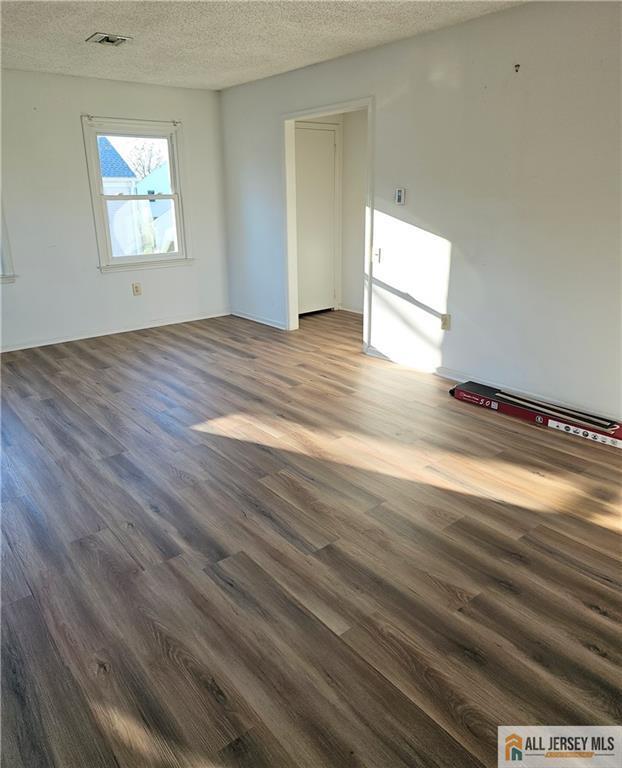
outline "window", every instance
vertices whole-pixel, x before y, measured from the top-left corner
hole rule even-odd
[[[1,215],[0,250],[0,282],[5,283],[10,282],[14,282],[15,278],[14,270],[5,220],[3,209]]]
[[[123,120],[83,116],[83,127],[90,184],[98,246],[100,267],[103,271],[144,266],[172,264],[189,260],[184,247],[182,206],[180,190],[178,136],[180,129],[179,123]]]

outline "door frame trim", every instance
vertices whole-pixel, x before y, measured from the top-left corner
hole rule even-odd
[[[287,330],[295,330],[299,327],[298,306],[298,269],[296,205],[295,154],[295,123],[309,118],[313,119],[362,110],[367,110],[367,180],[365,226],[364,293],[364,333],[363,340],[365,348],[369,343],[371,324],[371,281],[373,230],[373,180],[374,117],[375,107],[374,96],[361,98],[287,113],[281,116],[284,133],[284,176],[286,264],[286,290]]]

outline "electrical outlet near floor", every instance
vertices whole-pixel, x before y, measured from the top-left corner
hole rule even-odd
[[[451,330],[451,315],[449,314],[442,314],[441,317],[441,329],[445,331],[447,331]]]
[[[139,282],[133,282],[132,285],[132,292],[134,296],[138,296],[142,295],[142,284]]]

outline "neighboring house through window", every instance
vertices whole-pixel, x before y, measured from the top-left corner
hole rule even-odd
[[[103,181],[104,191],[108,194],[134,194],[137,180],[135,174],[130,167],[111,143],[109,138],[98,134],[97,141],[101,176]]]
[[[141,266],[171,264],[189,260],[185,251],[179,174],[178,123],[159,123],[139,120],[133,121],[83,116],[84,135],[99,254],[100,267],[103,271]]]

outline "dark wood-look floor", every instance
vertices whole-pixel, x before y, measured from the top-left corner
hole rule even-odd
[[[452,400],[446,382],[360,354],[360,319],[345,312],[304,318],[299,332],[289,334],[230,317],[33,349],[3,355],[3,767],[127,768],[444,767],[495,766],[497,724],[612,724],[621,720],[620,675],[620,457],[614,449],[547,432]]]

